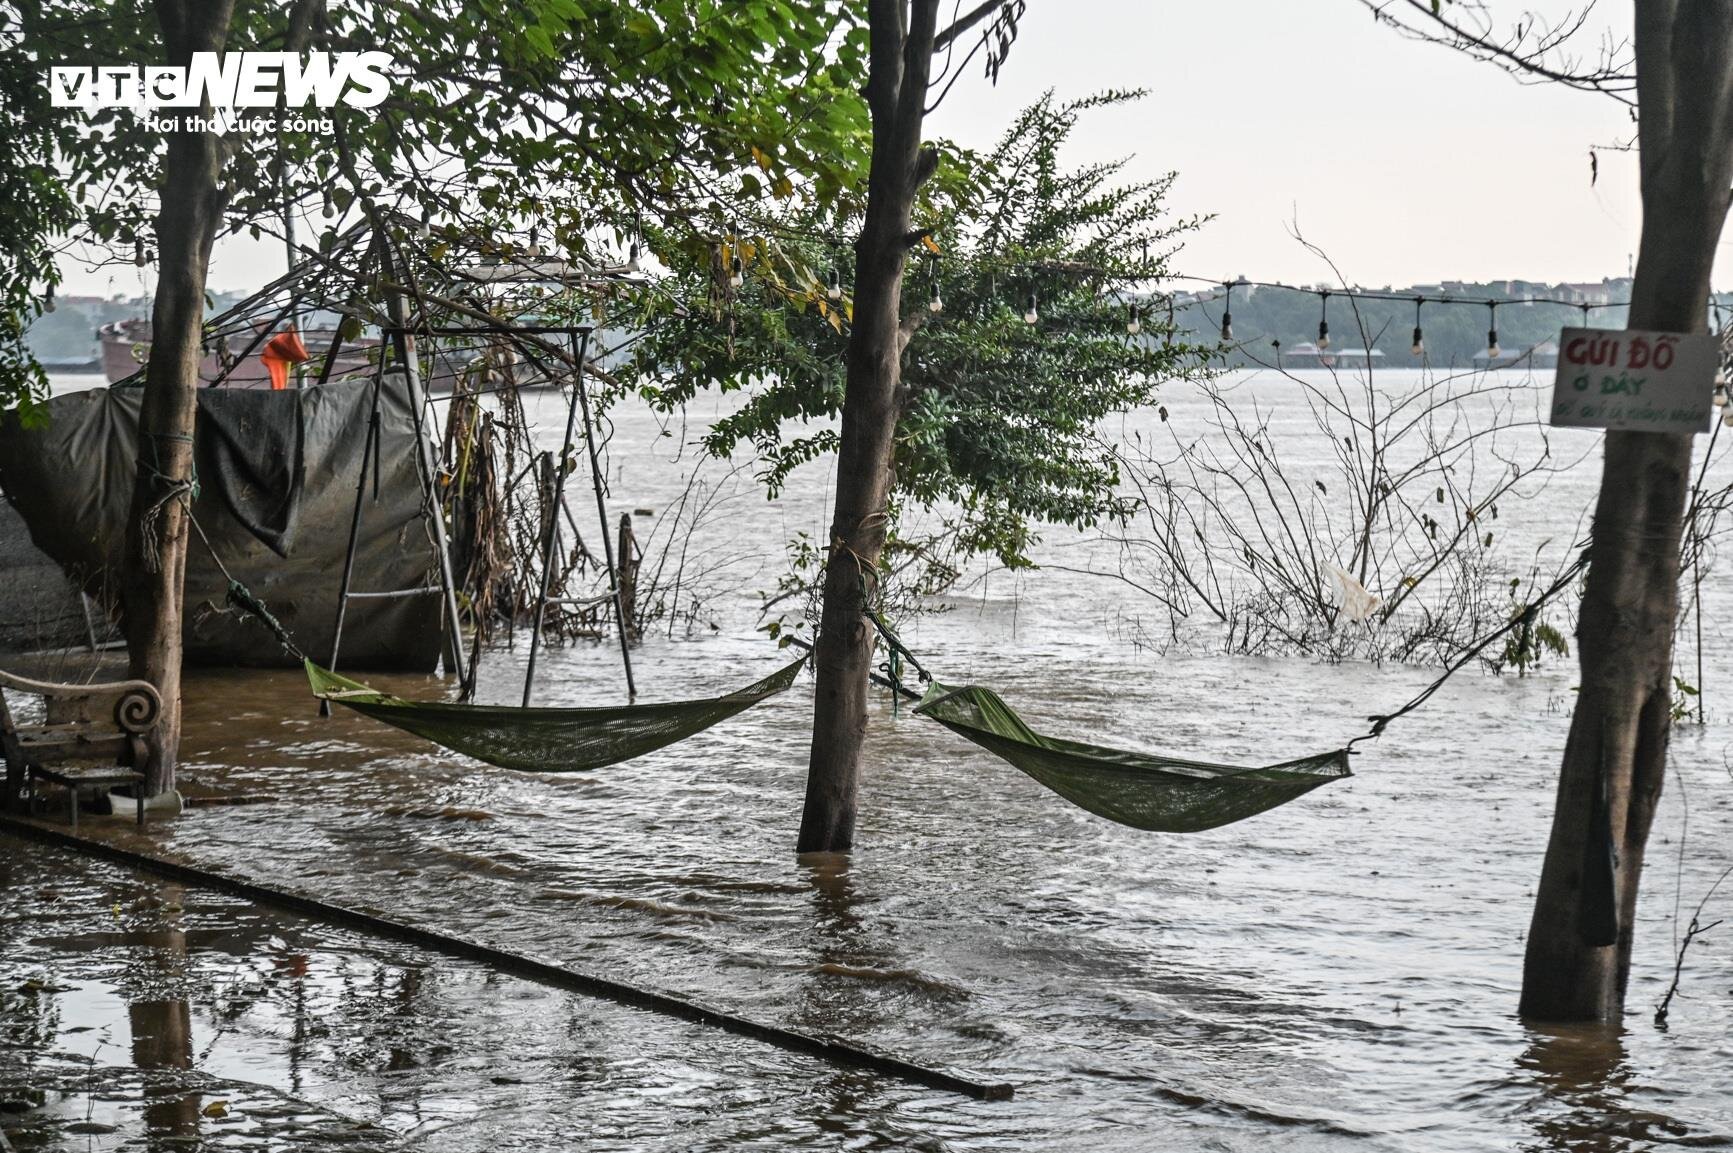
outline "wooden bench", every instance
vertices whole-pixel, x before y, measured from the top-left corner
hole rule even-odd
[[[0,670],[0,751],[6,766],[5,806],[33,807],[37,781],[49,781],[67,790],[70,824],[76,829],[80,794],[130,784],[136,799],[139,824],[145,823],[142,768],[148,755],[144,738],[158,725],[162,714],[161,699],[153,685],[139,680],[89,684],[68,684],[33,680]],[[6,702],[7,689],[44,698],[46,714],[43,724],[28,725],[16,723]]]

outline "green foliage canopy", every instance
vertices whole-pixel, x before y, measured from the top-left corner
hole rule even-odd
[[[815,0],[372,0],[368,2],[234,0],[227,51],[385,51],[393,57],[391,93],[378,107],[288,110],[332,121],[332,132],[230,133],[224,137],[227,227],[277,233],[285,211],[317,216],[328,237],[370,203],[428,217],[454,237],[492,237],[537,227],[570,259],[590,258],[646,218],[667,226],[739,212],[776,197],[822,203],[857,181],[869,137],[860,89],[865,73],[865,34],[850,8]],[[6,29],[4,134],[27,164],[0,177],[34,195],[6,198],[0,242],[9,251],[37,252],[62,233],[112,248],[115,259],[128,261],[148,243],[165,154],[164,138],[134,109],[50,109],[46,81],[48,65],[139,65],[165,62],[156,8],[145,0],[43,0],[26,6],[21,24]],[[40,258],[0,274],[10,324],[28,323],[29,302],[55,273]],[[18,398],[28,387],[12,374],[0,378],[0,406]],[[206,0],[200,10],[222,10],[230,0]]]
[[[1110,93],[1082,101],[1058,102],[1050,94],[1019,115],[992,151],[979,155],[946,147],[916,215],[933,242],[918,241],[902,304],[906,342],[895,455],[894,504],[941,509],[961,555],[989,554],[1008,566],[1025,566],[1038,522],[1085,526],[1126,514],[1114,452],[1098,433],[1106,417],[1152,401],[1162,381],[1202,372],[1213,348],[1170,339],[1167,316],[1140,315],[1141,335],[1130,335],[1127,288],[1159,277],[1180,237],[1197,222],[1169,220],[1162,201],[1172,179],[1122,184],[1119,162],[1065,168],[1059,154],[1082,113],[1135,98],[1137,93]],[[859,231],[858,207],[846,206],[829,215],[785,214],[743,227],[738,238],[673,246],[669,289],[641,317],[647,333],[635,348],[635,386],[653,404],[673,409],[707,389],[746,394],[743,403],[709,429],[705,446],[718,456],[753,451],[772,494],[802,464],[835,450],[844,390],[848,301],[829,298],[832,269],[845,285],[848,273],[841,237]],[[726,276],[738,253],[744,280],[734,289]],[[1024,319],[1033,294],[1038,322]],[[936,288],[943,311],[929,309]]]

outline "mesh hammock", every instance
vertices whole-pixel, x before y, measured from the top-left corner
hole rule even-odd
[[[1167,832],[1198,832],[1244,819],[1292,800],[1326,783],[1350,776],[1346,749],[1263,767],[1242,768],[1118,750],[1045,736],[1034,731],[993,691],[977,686],[954,688],[933,682],[915,710],[993,753],[1082,808],[1113,821],[1144,830]]]
[[[715,698],[612,707],[586,708],[517,707],[407,701],[328,671],[308,660],[304,663],[314,695],[429,740],[446,748],[504,768],[535,772],[572,772],[612,765],[678,742],[791,687],[806,657],[743,689]]]

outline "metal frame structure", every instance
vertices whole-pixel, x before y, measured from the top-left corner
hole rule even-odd
[[[620,581],[607,517],[604,484],[584,376],[592,327],[511,325],[487,326],[411,326],[404,323],[401,294],[393,294],[390,303],[392,323],[383,330],[402,366],[415,419],[424,496],[440,554],[441,587],[379,593],[355,593],[350,588],[368,470],[377,436],[370,436],[365,447],[339,601],[336,632],[330,666],[335,671],[347,603],[352,598],[409,596],[444,591],[453,672],[468,686],[463,662],[460,626],[449,549],[436,491],[437,466],[422,425],[424,402],[414,344],[414,337],[483,336],[511,339],[517,337],[564,336],[570,345],[574,380],[546,536],[542,544],[543,569],[533,617],[531,642],[522,698],[523,707],[530,706],[547,605],[581,603],[578,599],[549,597],[553,567],[558,548],[567,470],[580,414],[610,586],[606,598],[614,607],[629,698],[636,695]],[[383,359],[375,375],[372,423],[377,426],[384,370]]]

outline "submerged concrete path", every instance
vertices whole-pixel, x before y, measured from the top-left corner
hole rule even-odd
[[[1009,1100],[1015,1091],[1011,1083],[987,1081],[955,1070],[925,1066],[841,1039],[810,1034],[752,1020],[669,993],[630,984],[439,932],[113,845],[102,840],[74,834],[33,819],[0,814],[0,831],[71,849],[184,883],[219,891],[259,903],[485,965],[519,977],[744,1036],[790,1051],[982,1100]]]

